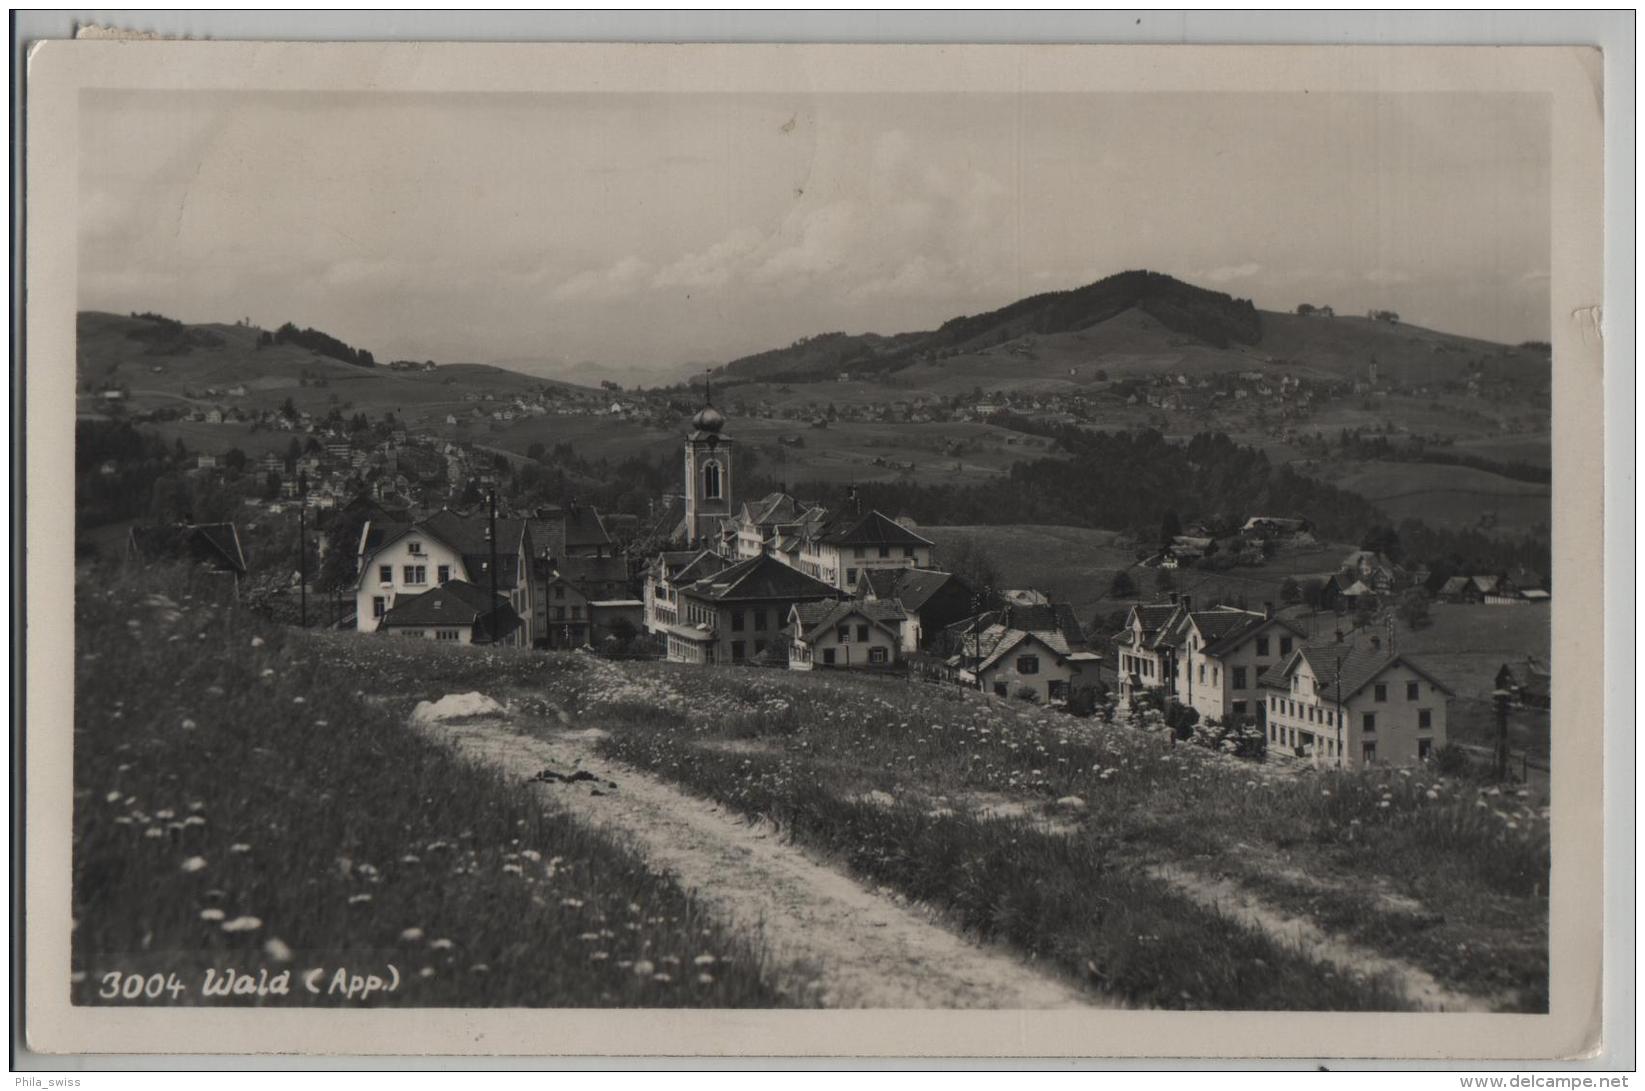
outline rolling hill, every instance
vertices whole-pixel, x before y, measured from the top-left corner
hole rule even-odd
[[[1312,317],[1256,310],[1251,302],[1194,286],[1163,274],[1130,270],[1076,289],[1033,296],[988,313],[951,319],[936,330],[892,335],[831,333],[800,340],[793,345],[731,361],[718,371],[722,381],[805,383],[836,379],[840,372],[918,388],[1030,386],[1036,390],[1095,380],[1099,370],[1110,378],[1279,366],[1290,374],[1321,379],[1361,379],[1374,362],[1385,379],[1403,383],[1461,381],[1475,368],[1492,376],[1545,385],[1549,378],[1549,354],[1539,347],[1512,347],[1367,317]]]

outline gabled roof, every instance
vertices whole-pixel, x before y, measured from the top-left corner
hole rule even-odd
[[[1264,630],[1277,627],[1300,637],[1307,635],[1301,627],[1286,619],[1219,606],[1216,610],[1203,612],[1196,611],[1191,616],[1205,643],[1202,650],[1206,654],[1214,656],[1226,654]]]
[[[931,541],[913,532],[877,510],[871,510],[865,513],[839,512],[816,530],[815,537],[819,542],[837,546],[876,545],[933,545]]]
[[[716,574],[696,581],[683,589],[690,594],[716,602],[764,600],[836,598],[840,594],[834,587],[785,564],[768,555],[763,555],[738,563]]]
[[[1000,623],[1008,628],[1043,634],[1056,633],[1066,646],[1061,650],[1066,651],[1084,644],[1085,636],[1071,606],[1065,603],[1058,604],[1008,605],[1001,614]]]
[[[491,520],[486,514],[464,515],[445,508],[414,524],[383,524],[380,533],[376,523],[368,523],[362,532],[364,560],[360,567],[361,580],[368,569],[372,555],[413,531],[429,535],[460,555],[468,576],[489,584],[490,544],[487,537]],[[520,556],[527,538],[527,520],[500,516],[495,520],[497,537],[497,585],[499,589],[513,590],[520,574]]]
[[[906,614],[895,602],[872,602],[860,600],[824,600],[797,604],[792,610],[799,625],[800,639],[808,641],[813,640],[833,627],[854,616],[860,616],[896,636],[896,623],[906,619]]]
[[[1030,642],[1040,643],[1060,658],[1066,659],[1073,653],[1059,633],[1052,632],[1009,629],[1003,630],[994,641],[990,650],[976,669],[978,673],[986,670],[1013,651]],[[988,633],[984,633],[983,646],[988,647]]]
[[[775,491],[758,500],[744,503],[739,513],[740,520],[764,526],[797,522],[802,516],[804,510],[800,502],[785,492]]]
[[[690,554],[690,559],[671,576],[670,580],[678,585],[683,586],[724,571],[732,564],[718,553],[704,549]]]
[[[1444,581],[1439,590],[1439,594],[1460,594],[1469,588],[1471,584],[1470,576],[1453,576]]]
[[[379,628],[400,627],[475,627],[475,639],[493,640],[508,636],[520,626],[520,618],[501,595],[492,600],[489,592],[466,581],[452,580],[441,586],[411,597],[400,597],[393,608],[385,613],[379,623]]]
[[[1300,664],[1306,662],[1323,696],[1333,702],[1349,700],[1386,671],[1399,664],[1418,674],[1449,696],[1453,691],[1419,663],[1400,653],[1355,643],[1333,642],[1310,644],[1296,649],[1291,655],[1262,674],[1258,685],[1283,689],[1289,688],[1289,679]]]
[[[1134,626],[1140,619],[1142,635],[1145,640],[1166,626],[1181,609],[1179,604],[1170,602],[1138,604],[1132,607],[1128,619],[1128,624]]]
[[[621,557],[591,557],[567,556],[555,559],[553,565],[558,575],[574,585],[626,583],[628,579],[627,561]]]
[[[564,555],[568,549],[611,545],[611,539],[597,510],[592,507],[574,503],[539,508],[537,518],[531,521],[534,548],[557,558]],[[537,533],[540,527],[546,540],[538,540]]]
[[[950,584],[963,588],[963,584],[953,574],[932,569],[910,568],[863,569],[859,576],[858,590],[870,590],[877,600],[896,600],[908,613],[916,613],[936,594]]]

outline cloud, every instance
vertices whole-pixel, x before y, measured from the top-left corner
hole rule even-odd
[[[560,284],[550,293],[555,300],[563,302],[606,301],[618,300],[632,295],[646,285],[654,269],[652,263],[629,255],[603,270],[589,270],[578,273]]]

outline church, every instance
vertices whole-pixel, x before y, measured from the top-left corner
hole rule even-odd
[[[933,572],[935,545],[902,521],[862,507],[854,488],[837,511],[778,491],[753,500],[738,502],[735,491],[731,437],[726,432],[727,420],[706,395],[704,405],[691,419],[684,446],[684,510],[647,565],[643,593],[645,629],[664,640],[669,660],[702,663],[762,663],[775,666],[791,662],[794,651],[793,616],[799,606],[814,614],[828,603],[873,597],[873,587],[892,587],[899,573]],[[920,618],[909,614],[893,622],[908,629],[891,642],[896,654],[916,644]],[[898,612],[878,607],[889,619]]]

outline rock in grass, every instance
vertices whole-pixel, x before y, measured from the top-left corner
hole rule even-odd
[[[503,708],[498,702],[478,692],[446,695],[434,702],[422,701],[416,705],[412,715],[413,721],[417,723],[432,723],[465,718],[502,714]]]
[[[1086,802],[1080,797],[1071,795],[1060,798],[1056,802],[1056,806],[1064,810],[1079,812],[1085,810],[1087,806]]]

